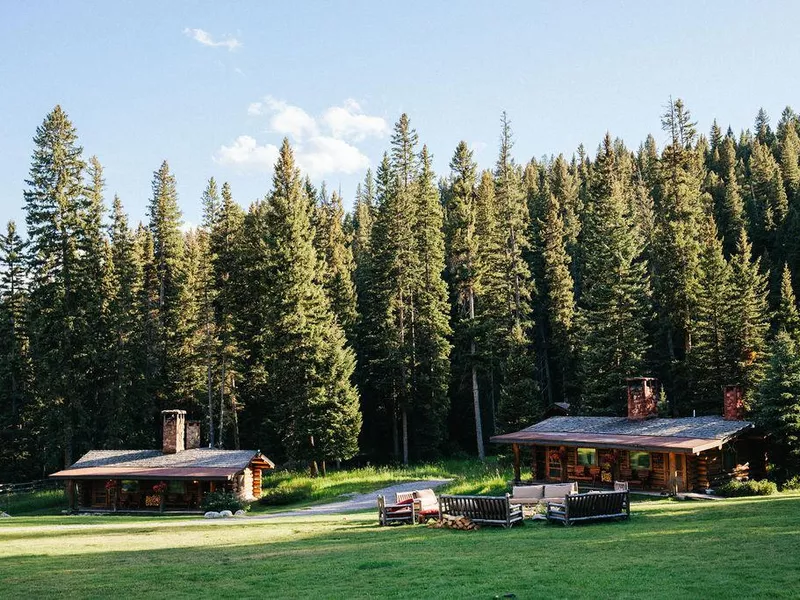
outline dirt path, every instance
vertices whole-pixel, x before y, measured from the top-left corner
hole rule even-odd
[[[22,533],[46,530],[57,531],[86,528],[105,530],[125,529],[138,526],[155,527],[164,527],[250,524],[272,519],[286,517],[298,517],[341,514],[376,508],[378,495],[384,495],[393,500],[396,493],[428,488],[437,488],[450,482],[447,478],[437,480],[424,480],[397,484],[364,494],[357,494],[345,499],[304,508],[240,518],[210,519],[199,518],[182,520],[167,520],[143,516],[141,521],[127,521],[123,523],[92,523],[92,516],[75,516],[77,523],[65,525],[46,525],[6,526],[0,527],[0,535],[7,532]],[[13,517],[4,521],[13,521]]]

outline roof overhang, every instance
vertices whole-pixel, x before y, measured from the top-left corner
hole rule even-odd
[[[97,466],[99,467],[70,468],[51,474],[50,477],[56,479],[115,479],[162,480],[166,479],[195,480],[230,480],[243,469],[228,467],[223,468],[217,467],[179,467],[159,468],[113,467]]]
[[[711,438],[686,438],[669,436],[623,435],[563,432],[532,432],[522,431],[490,437],[491,443],[505,443],[527,445],[560,445],[572,447],[580,447],[584,446],[605,449],[628,449],[657,452],[666,452],[686,454],[698,454],[703,451],[715,448],[721,448],[730,438],[721,439]]]

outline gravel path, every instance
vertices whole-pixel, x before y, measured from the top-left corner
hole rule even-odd
[[[21,533],[46,530],[57,531],[85,528],[107,530],[126,529],[140,525],[147,528],[210,525],[227,525],[256,523],[261,521],[284,517],[299,517],[348,513],[377,508],[377,495],[383,495],[393,499],[395,493],[427,488],[436,488],[449,483],[450,479],[431,479],[397,484],[368,493],[355,495],[342,500],[304,508],[240,518],[210,519],[201,518],[181,520],[152,519],[143,515],[141,523],[128,521],[124,523],[92,523],[92,515],[74,517],[79,523],[64,525],[20,526],[0,526],[0,533],[9,532]]]

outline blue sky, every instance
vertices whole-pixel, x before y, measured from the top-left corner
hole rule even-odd
[[[659,116],[670,95],[683,98],[704,132],[714,117],[737,130],[751,126],[758,108],[764,106],[775,124],[787,103],[800,110],[800,2],[671,2],[662,6],[641,2],[245,2],[20,2],[0,0],[0,220],[23,220],[22,197],[35,129],[55,104],[62,104],[76,126],[87,157],[95,153],[106,169],[107,198],[118,192],[134,222],[144,218],[153,173],[166,158],[177,176],[181,207],[188,222],[198,223],[201,192],[209,176],[231,183],[235,198],[244,206],[268,192],[274,148],[286,134],[298,148],[298,159],[318,183],[325,179],[331,189],[341,188],[348,203],[368,164],[374,166],[389,143],[388,132],[401,113],[407,112],[421,139],[433,151],[436,171],[443,175],[457,142],[463,138],[473,146],[481,166],[490,167],[495,159],[501,110],[508,110],[517,142],[513,152],[519,161],[557,152],[572,153],[581,141],[593,151],[607,129],[634,147],[651,131],[660,143]]]

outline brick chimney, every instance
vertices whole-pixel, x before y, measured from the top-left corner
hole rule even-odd
[[[163,427],[162,440],[163,438],[162,452],[165,454],[174,454],[185,450],[185,421],[186,411],[174,409],[162,411]]]
[[[658,412],[657,390],[658,384],[657,380],[653,378],[641,377],[635,378],[627,378],[628,419],[635,420],[641,420],[657,416]]]
[[[737,385],[727,385],[723,387],[724,402],[723,407],[723,414],[724,420],[743,420],[744,416],[744,411],[743,394],[741,386]]]
[[[199,448],[201,439],[201,425],[200,421],[188,421],[186,424],[185,447],[187,450]]]

